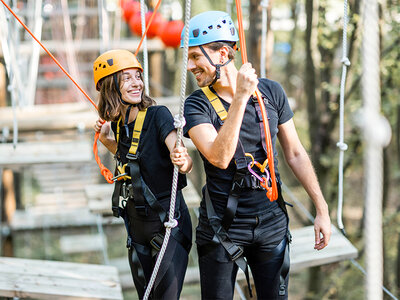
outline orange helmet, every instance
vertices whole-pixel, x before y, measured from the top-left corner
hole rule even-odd
[[[94,81],[97,90],[101,89],[98,84],[101,79],[107,76],[122,70],[130,68],[139,68],[143,73],[143,69],[141,65],[134,54],[127,50],[118,49],[108,51],[100,55],[95,61],[93,65]]]

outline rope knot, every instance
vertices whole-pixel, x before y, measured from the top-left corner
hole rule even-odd
[[[167,222],[164,222],[164,226],[167,228],[174,228],[178,225],[178,221],[175,219],[173,219]]]
[[[345,143],[339,142],[335,145],[342,151],[346,151],[348,149],[348,145]]]
[[[349,59],[347,58],[349,57],[346,57],[342,58],[341,62],[348,67],[349,65],[350,67],[351,63]]]
[[[175,128],[179,128],[184,129],[182,128],[186,125],[186,121],[184,117],[179,115],[175,115],[174,118],[174,124]]]

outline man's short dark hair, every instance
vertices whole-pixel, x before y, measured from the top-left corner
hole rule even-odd
[[[228,48],[228,58],[230,59],[234,59],[235,57],[236,51],[234,48],[236,44],[235,42],[230,42],[220,41],[216,41],[218,42],[214,42],[206,44],[204,46],[214,51],[216,51],[225,46]]]

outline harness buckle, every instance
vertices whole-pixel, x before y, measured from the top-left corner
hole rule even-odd
[[[128,235],[127,239],[126,246],[128,249],[131,249],[132,245],[132,238]]]
[[[279,291],[279,296],[285,296],[286,292],[286,285],[284,284],[280,284]]]
[[[128,153],[126,156],[127,159],[132,160],[137,160],[138,156],[139,155],[135,154]]]
[[[158,233],[150,240],[150,244],[157,252],[160,251],[161,248],[163,243],[164,237],[164,235],[160,233]]]
[[[128,184],[128,186],[125,181],[124,184],[122,185],[121,192],[121,196],[125,199],[129,199],[127,198],[133,197],[133,188],[132,184]]]
[[[238,246],[236,247],[234,248],[236,248],[235,252],[231,254],[230,252],[229,254],[231,258],[233,262],[234,261],[241,257],[242,256],[244,252],[242,248],[243,247]]]
[[[135,208],[138,212],[138,213],[143,215],[148,216],[148,210],[146,206],[144,205],[136,205],[135,203]]]

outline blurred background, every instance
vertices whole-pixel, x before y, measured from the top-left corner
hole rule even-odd
[[[110,216],[112,186],[101,176],[92,151],[94,132],[92,128],[97,118],[96,110],[72,82],[0,2],[0,212],[0,256],[117,266],[124,299],[137,299],[130,273],[125,245],[126,235],[123,222]],[[340,87],[342,72],[344,11],[343,2],[334,0],[274,1],[242,0],[248,58],[259,75],[280,82],[286,92],[295,115],[294,120],[300,137],[311,158],[324,194],[329,205],[332,222],[337,228],[339,163]],[[346,234],[345,242],[355,249],[351,254],[316,263],[304,263],[301,257],[291,274],[289,299],[361,299],[365,297],[364,275],[357,266],[365,267],[365,239],[363,233],[365,217],[365,174],[363,157],[365,146],[360,125],[362,101],[361,77],[370,67],[362,66],[361,55],[362,33],[362,0],[350,0],[348,8],[347,38],[345,47],[349,61],[344,92],[344,141],[348,146],[343,163],[343,210],[341,214]],[[92,64],[99,54],[110,49],[122,48],[135,52],[141,39],[140,2],[131,0],[10,0],[6,2],[91,98],[97,103],[97,94],[93,82]],[[400,7],[398,1],[382,0],[379,4],[379,28],[381,113],[389,122],[392,134],[389,144],[383,151],[383,179],[375,178],[383,190],[382,212],[383,248],[383,283],[390,293],[384,293],[384,299],[396,299],[400,294],[400,130],[399,71]],[[141,47],[138,57],[144,65],[149,84],[149,94],[161,105],[166,105],[174,115],[179,111],[183,52],[179,45],[185,10],[185,0],[163,0],[149,30],[147,42]],[[289,211],[292,229],[302,229],[311,225],[306,212],[314,214],[310,200],[279,154],[280,172],[286,186],[284,196],[287,201],[295,204]],[[205,180],[201,159],[189,140],[185,139],[195,166],[185,193],[195,225],[199,194]],[[197,253],[193,246],[187,276],[181,299],[200,299],[197,270]],[[191,4],[191,16],[210,9],[228,11],[236,22],[236,4],[230,0],[194,0]],[[99,142],[98,149],[101,160],[110,170],[114,170],[114,159]],[[235,299],[248,299],[243,276],[239,276]],[[185,90],[187,96],[198,87],[192,75],[188,74]],[[153,13],[156,1],[144,1],[147,22]],[[234,63],[240,68],[240,52]],[[0,277],[7,275],[0,270]]]

